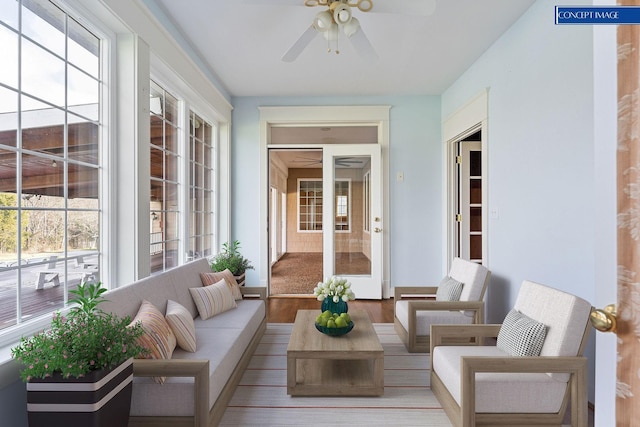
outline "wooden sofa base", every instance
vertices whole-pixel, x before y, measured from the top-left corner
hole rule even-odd
[[[267,322],[265,318],[254,335],[216,401],[208,413],[208,419],[203,421],[198,421],[191,417],[170,417],[150,416],[146,417],[132,416],[129,421],[129,427],[148,427],[152,426],[157,427],[202,427],[200,426],[214,427],[219,424],[230,401],[266,329]],[[208,381],[207,383],[207,394],[208,392]]]

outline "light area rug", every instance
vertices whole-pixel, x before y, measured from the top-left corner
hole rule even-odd
[[[409,354],[395,332],[392,324],[373,324],[384,350],[384,396],[375,397],[292,397],[287,394],[286,379],[286,351],[293,324],[268,324],[267,329],[244,375],[231,400],[221,421],[220,426],[334,426],[338,425],[363,426],[452,426],[429,386],[429,356],[424,354]]]

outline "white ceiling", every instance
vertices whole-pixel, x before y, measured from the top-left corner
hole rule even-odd
[[[413,4],[428,0],[373,0],[373,10],[369,12],[353,11],[380,59],[371,64],[360,57],[343,35],[339,40],[340,54],[327,53],[327,42],[318,35],[293,63],[281,62],[281,57],[310,25],[315,15],[326,7],[306,7],[303,0],[145,0],[155,14],[162,14],[160,22],[169,20],[192,50],[217,78],[231,96],[406,95],[439,95],[447,88],[496,40],[524,13],[534,0],[437,0],[435,12],[429,16],[395,13],[374,13],[376,6],[391,3],[400,10],[405,10]]]

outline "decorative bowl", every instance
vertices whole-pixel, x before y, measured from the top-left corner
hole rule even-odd
[[[354,326],[354,322],[350,321],[346,327],[338,328],[329,328],[325,326],[322,326],[315,322],[316,329],[322,333],[331,336],[339,336],[344,335],[351,331]]]

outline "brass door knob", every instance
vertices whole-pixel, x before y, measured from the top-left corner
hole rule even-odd
[[[594,328],[602,332],[616,332],[617,328],[617,308],[615,304],[609,304],[602,309],[598,309],[592,308],[590,315],[590,320]]]

